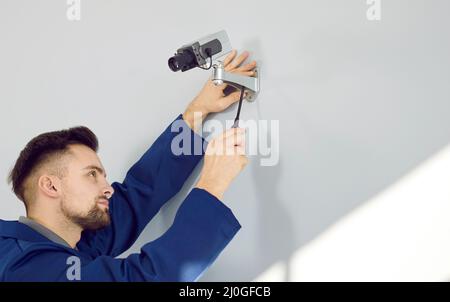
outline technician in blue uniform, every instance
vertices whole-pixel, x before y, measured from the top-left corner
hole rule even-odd
[[[172,141],[180,132],[173,131],[172,123],[159,137],[144,155],[131,167],[122,183],[108,184],[105,171],[97,155],[97,138],[87,127],[78,127],[42,134],[31,140],[20,154],[10,175],[10,179],[14,192],[25,204],[28,217],[20,217],[19,221],[0,221],[0,281],[195,281],[217,257],[241,227],[231,211],[221,200],[226,189],[247,163],[244,140],[245,134],[243,129],[230,129],[208,143],[204,164],[199,181],[182,203],[170,228],[159,238],[144,245],[139,253],[120,260],[115,258],[131,246],[148,223],[168,200],[178,192],[204,154],[174,154]],[[195,131],[194,125],[199,123],[208,113],[222,111],[240,98],[239,90],[227,96],[222,95],[225,86],[215,87],[209,80],[199,94],[190,104],[184,113],[175,119],[176,129],[186,128],[189,140],[202,139]],[[234,50],[224,61],[226,70],[245,75],[251,75],[257,63],[242,64],[248,56],[247,51],[237,57]],[[194,143],[188,147],[194,152]],[[235,141],[230,143],[229,137],[234,137]],[[193,114],[201,111],[201,116]]]

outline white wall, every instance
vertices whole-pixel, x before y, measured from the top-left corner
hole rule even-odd
[[[344,268],[349,268],[345,279],[409,280],[410,273],[395,258],[427,268],[412,279],[435,280],[450,279],[450,269],[442,273],[441,265],[446,257],[438,249],[448,250],[450,239],[443,230],[449,230],[449,224],[442,213],[448,209],[449,192],[444,190],[440,196],[426,195],[415,201],[426,209],[429,203],[439,219],[427,221],[428,232],[439,229],[439,240],[413,235],[415,229],[401,226],[421,219],[420,213],[407,219],[403,216],[409,205],[404,194],[397,194],[396,206],[380,211],[369,206],[374,199],[447,146],[450,138],[450,84],[449,2],[444,0],[382,0],[381,21],[368,21],[366,17],[367,5],[365,0],[254,1],[226,1],[217,6],[210,1],[130,1],[82,0],[81,21],[69,22],[66,17],[66,1],[0,0],[0,118],[1,154],[0,171],[5,178],[22,148],[33,137],[43,132],[79,125],[89,126],[99,137],[101,158],[111,181],[123,179],[125,173],[160,133],[186,106],[198,92],[211,73],[198,69],[183,73],[172,73],[167,66],[167,59],[180,45],[225,28],[235,49],[248,49],[261,64],[261,94],[255,103],[242,105],[242,119],[280,120],[280,160],[278,166],[262,167],[258,156],[251,157],[251,163],[226,194],[225,201],[233,210],[243,227],[236,237],[201,280],[206,281],[242,281],[258,279],[275,266],[281,264],[281,274],[270,280],[293,280],[340,279],[343,266],[331,266],[325,259],[347,254]],[[372,217],[370,229],[373,241],[370,249],[362,249],[364,262],[377,257],[378,268],[368,266],[364,276],[357,272],[362,263],[349,256],[357,244],[352,239],[351,228],[338,227],[351,215],[359,215],[367,203],[366,217]],[[177,208],[195,181],[198,169],[183,189],[147,228],[131,251],[137,251],[140,245],[160,235],[170,224]],[[3,181],[0,185],[0,218],[15,219],[25,211]],[[409,242],[397,241],[396,248],[402,252],[386,253],[392,232],[405,235]],[[214,117],[224,121],[234,116],[236,107]],[[319,239],[326,243],[324,249],[310,249]],[[299,258],[292,260],[303,248],[313,252]],[[339,237],[325,236],[335,228],[339,228]],[[378,229],[373,225],[383,221],[390,224]],[[413,187],[422,186],[419,180]]]

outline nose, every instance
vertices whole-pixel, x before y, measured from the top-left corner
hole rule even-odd
[[[104,188],[103,193],[108,199],[114,194],[114,190],[112,186],[108,183],[107,182],[107,186]]]

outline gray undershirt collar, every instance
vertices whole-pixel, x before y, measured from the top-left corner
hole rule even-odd
[[[28,226],[48,239],[53,242],[67,247],[72,249],[72,248],[65,240],[49,229],[40,224],[33,220],[23,216],[20,216],[18,221]]]

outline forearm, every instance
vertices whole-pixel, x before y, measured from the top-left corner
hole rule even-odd
[[[160,261],[155,265],[157,280],[164,281],[195,281],[202,273],[206,269],[210,266],[232,239],[241,227],[241,226],[232,212],[226,205],[204,190],[197,189],[193,189],[188,195],[178,210],[173,223],[166,233],[154,241],[142,246],[141,255],[150,259],[157,259]]]
[[[183,114],[183,119],[186,123],[194,132],[198,133],[201,128],[203,122],[210,112],[204,107],[206,106],[202,106],[196,97],[188,106]]]

